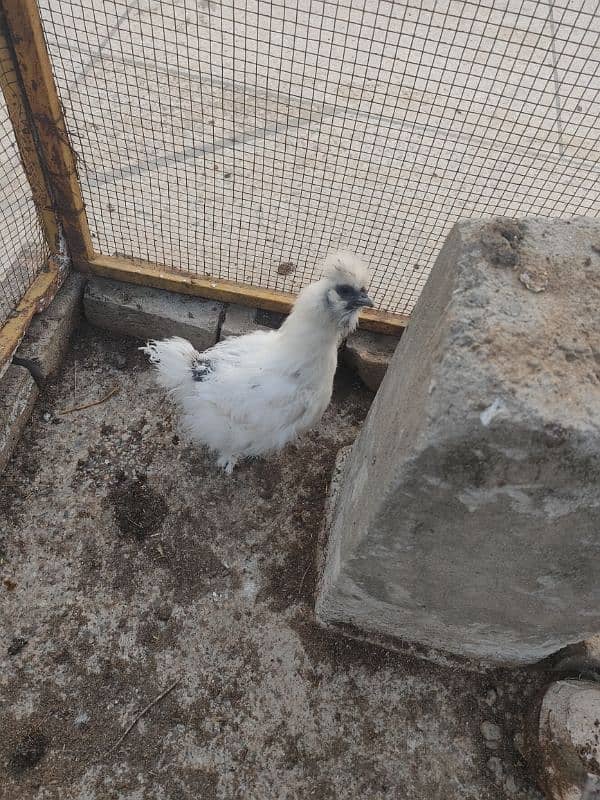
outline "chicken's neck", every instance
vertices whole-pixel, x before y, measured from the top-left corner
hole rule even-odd
[[[337,352],[341,339],[341,334],[338,326],[327,320],[325,324],[322,315],[314,319],[309,315],[296,316],[291,315],[280,329],[279,336],[282,348],[289,354],[290,360],[299,365],[304,364],[311,364],[321,370],[326,369],[335,371],[335,365],[337,361]]]

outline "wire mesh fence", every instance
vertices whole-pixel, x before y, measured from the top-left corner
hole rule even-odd
[[[461,216],[598,214],[600,209],[600,19],[598,0],[516,0],[465,2],[458,0],[338,0],[39,0],[49,51],[78,162],[93,240],[99,253],[145,259],[197,275],[210,275],[293,292],[311,279],[315,265],[332,247],[349,247],[364,254],[373,266],[372,290],[381,309],[410,313],[448,229]]]
[[[0,327],[5,323],[36,277],[44,267],[49,254],[32,197],[31,191],[19,156],[14,133],[5,102],[0,94]]]

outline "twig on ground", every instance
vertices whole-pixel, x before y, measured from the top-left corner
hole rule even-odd
[[[117,741],[106,753],[108,755],[115,751],[120,745],[142,717],[154,706],[162,700],[166,696],[181,682],[181,677],[171,684],[160,694],[146,706],[141,710]]]
[[[302,577],[298,592],[298,595],[301,595],[303,590],[304,584],[309,571],[312,565],[309,565],[306,569]]]
[[[119,388],[118,386],[115,386],[103,397],[95,401],[93,401],[58,412],[58,415],[65,415],[99,405],[105,402],[118,392]]]

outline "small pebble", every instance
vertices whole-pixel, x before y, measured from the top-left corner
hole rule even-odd
[[[490,707],[494,705],[497,699],[497,694],[495,690],[494,689],[490,689],[486,694],[485,699],[486,704]]]
[[[504,783],[504,787],[506,791],[510,794],[514,794],[518,792],[518,786],[513,776],[509,776]]]
[[[48,412],[45,412],[42,417],[45,422],[50,422],[52,419],[52,414]]]
[[[515,749],[522,755],[524,754],[525,750],[525,744],[524,737],[522,733],[519,732],[514,735],[513,741]]]
[[[487,764],[488,769],[491,771],[497,780],[501,779],[503,775],[503,766],[501,760],[497,756],[493,756],[488,759]]]
[[[168,605],[161,605],[156,609],[155,613],[158,619],[162,621],[167,621],[171,618],[172,610]]]
[[[7,649],[8,656],[12,656],[16,655],[24,649],[28,642],[29,641],[21,637],[15,637]]]
[[[481,723],[480,729],[486,745],[488,748],[493,749],[497,748],[502,737],[502,732],[498,725],[487,721]]]

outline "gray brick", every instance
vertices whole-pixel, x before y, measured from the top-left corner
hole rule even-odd
[[[0,380],[0,473],[4,470],[9,460],[23,430],[29,419],[38,394],[38,389],[29,371],[25,367],[10,365]]]
[[[253,307],[249,307],[235,304],[229,304],[226,308],[223,322],[221,328],[220,338],[225,339],[234,336],[241,336],[259,330],[267,330],[266,326],[260,325],[256,322],[257,309]]]
[[[42,313],[34,317],[30,326],[13,359],[13,363],[27,367],[38,383],[42,384],[58,372],[69,345],[70,337],[81,316],[81,300],[86,277],[73,271],[68,277],[49,307]]]
[[[357,331],[348,337],[342,353],[343,360],[356,371],[365,385],[373,391],[377,391],[384,377],[399,340],[395,337],[364,331]]]
[[[88,282],[84,295],[84,309],[86,317],[92,324],[115,332],[133,336],[143,340],[173,336],[177,335],[186,338],[199,350],[203,350],[216,343],[224,307],[221,303],[151,288],[138,286],[100,278],[93,278]]]

